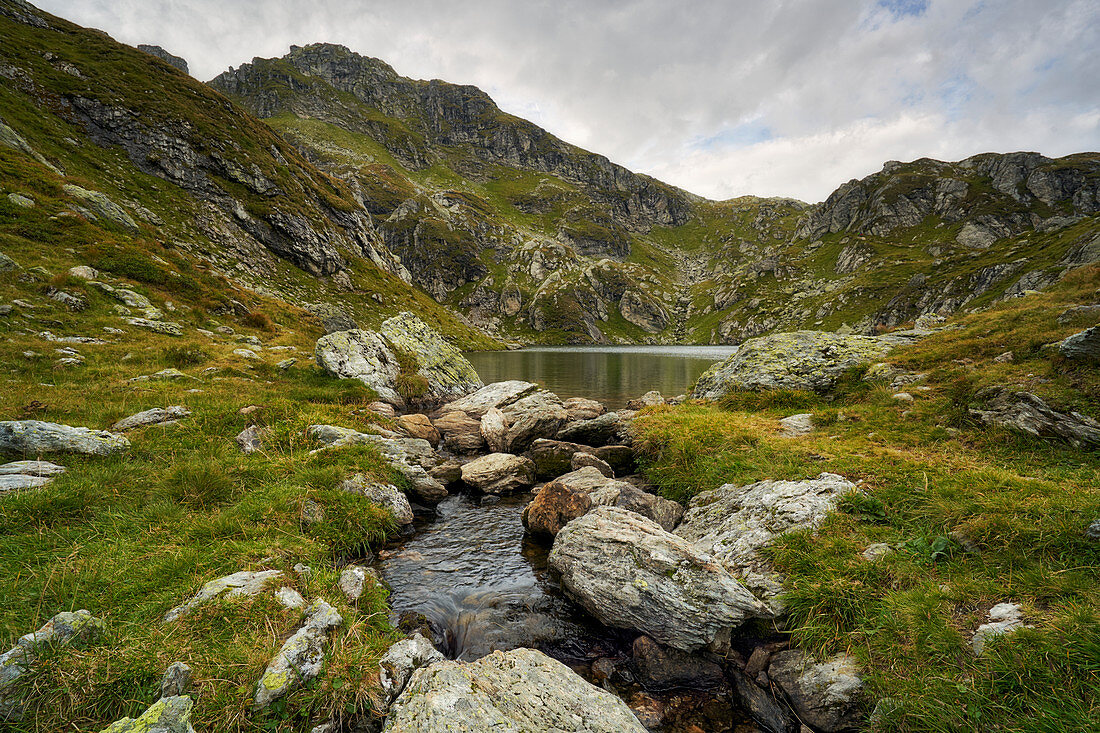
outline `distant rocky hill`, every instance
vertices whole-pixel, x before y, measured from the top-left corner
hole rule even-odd
[[[1034,153],[986,154],[953,164],[929,160],[887,164],[881,172],[843,185],[822,204],[746,197],[715,203],[626,169],[502,111],[477,87],[403,78],[387,64],[329,43],[295,47],[281,59],[256,59],[203,85],[169,65],[177,58],[151,49],[156,58],[13,0],[0,0],[0,126],[0,188],[37,204],[29,208],[1,198],[0,246],[16,252],[63,240],[93,264],[119,262],[154,279],[195,268],[224,279],[203,295],[207,301],[241,300],[251,290],[323,313],[331,324],[357,320],[373,324],[406,309],[465,343],[512,342],[734,342],[776,330],[813,329],[871,332],[911,321],[925,312],[949,313],[1050,284],[1069,268],[1100,259],[1097,194],[1100,154],[1086,153],[1053,160]],[[59,234],[57,216],[83,216],[94,235]],[[102,211],[122,211],[130,222],[103,216]],[[87,197],[105,199],[98,215]]]

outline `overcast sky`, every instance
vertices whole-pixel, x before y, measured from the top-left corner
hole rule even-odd
[[[290,45],[326,40],[387,61],[402,75],[477,85],[489,92],[503,109],[534,121],[564,139],[696,193],[718,199],[747,194],[821,200],[842,182],[877,171],[886,160],[928,157],[955,160],[984,151],[1035,150],[1052,156],[1100,149],[1100,2],[1093,0],[375,0],[37,0],[40,7],[79,23],[103,29],[124,43],[156,43],[186,58],[195,77],[205,80],[255,57],[282,56]]]

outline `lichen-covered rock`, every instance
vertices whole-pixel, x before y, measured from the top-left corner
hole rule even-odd
[[[182,326],[177,323],[143,318],[131,318],[126,321],[129,325],[165,335],[176,336],[182,336],[183,332]]]
[[[793,438],[808,434],[813,431],[814,427],[813,420],[813,415],[809,413],[803,413],[790,416],[780,419],[780,435],[783,437]]]
[[[415,634],[392,645],[379,661],[379,675],[381,686],[387,697],[387,704],[396,699],[404,689],[409,679],[416,670],[444,660],[444,656],[433,646],[431,642],[419,633]]]
[[[136,719],[126,718],[116,721],[100,733],[195,733],[190,721],[193,702],[190,697],[181,695],[161,698]]]
[[[1100,326],[1095,326],[1070,336],[1058,343],[1058,350],[1061,355],[1067,358],[1083,361],[1100,361]]]
[[[265,441],[273,437],[273,432],[271,428],[252,425],[244,430],[236,436],[235,441],[242,453],[249,454],[263,450]]]
[[[137,231],[138,226],[131,216],[121,207],[100,191],[88,190],[72,184],[63,184],[62,188],[65,193],[81,202],[95,216],[113,222],[131,230]]]
[[[367,480],[362,474],[356,474],[340,484],[340,488],[347,492],[357,494],[365,497],[374,503],[389,510],[398,524],[403,525],[411,524],[414,519],[412,508],[406,496],[396,486]]]
[[[556,394],[541,390],[516,401],[502,409],[503,414],[508,426],[504,440],[505,450],[511,453],[520,453],[527,450],[536,439],[554,437],[568,419],[568,414]]]
[[[287,640],[269,664],[257,685],[253,709],[260,711],[266,710],[274,702],[315,678],[323,668],[329,633],[343,624],[343,619],[335,609],[322,599],[316,599],[308,610],[305,624]]]
[[[261,593],[270,582],[282,576],[282,572],[277,570],[267,570],[263,571],[241,571],[209,581],[187,602],[171,609],[166,613],[163,621],[167,623],[187,615],[196,608],[223,594],[227,597],[252,596]]]
[[[84,427],[76,427],[34,420],[0,421],[0,449],[16,453],[35,455],[45,453],[66,452],[100,456],[109,456],[126,450],[131,446],[127,438],[105,431],[94,430]]]
[[[782,578],[759,552],[778,536],[794,529],[817,529],[842,496],[856,489],[853,483],[836,474],[823,473],[814,479],[799,481],[764,481],[743,486],[728,484],[698,495],[692,499],[675,534],[693,543],[698,550],[712,556],[736,576],[777,614],[783,610],[778,598],[782,590]]]
[[[466,396],[446,404],[444,410],[459,410],[479,419],[491,408],[501,409],[539,390],[536,383],[517,380],[499,382],[491,383]]]
[[[21,475],[39,477],[52,477],[67,472],[65,467],[47,461],[35,460],[23,460],[0,465],[0,476],[13,475]]]
[[[618,412],[608,412],[594,418],[570,423],[560,430],[557,436],[558,440],[585,444],[596,447],[622,442],[623,419]]]
[[[481,733],[489,730],[513,733],[645,733],[645,729],[623,701],[612,694],[590,684],[561,663],[533,649],[517,649],[507,652],[496,651],[474,662],[441,661],[416,670],[404,690],[393,704],[384,729],[387,733],[436,733],[441,730],[459,733]]]
[[[971,646],[976,656],[981,656],[984,652],[987,644],[993,638],[1007,634],[1021,628],[1031,628],[1024,623],[1023,610],[1019,604],[1008,602],[1002,602],[992,607],[988,612],[989,622],[979,626],[971,640]]]
[[[381,323],[381,332],[393,346],[416,357],[419,375],[427,379],[427,393],[421,398],[428,401],[439,403],[465,396],[483,387],[483,383],[472,365],[459,350],[412,313],[403,312]]]
[[[692,393],[695,398],[716,400],[733,390],[783,389],[824,391],[833,387],[840,376],[848,369],[878,360],[902,340],[896,338],[849,335],[812,331],[773,334],[747,340],[732,356],[708,369],[697,381]]]
[[[546,439],[536,439],[525,454],[535,463],[537,479],[543,480],[555,478],[573,470],[571,465],[572,455],[578,452],[595,453],[595,449],[590,446],[563,441]]]
[[[970,409],[970,414],[988,425],[993,425],[1030,434],[1037,437],[1065,440],[1076,447],[1081,448],[1100,446],[1100,422],[1078,412],[1063,413],[1052,408],[1042,399],[1031,393],[999,387],[991,387],[978,393],[976,397],[982,407]]]
[[[177,421],[191,415],[191,411],[182,406],[171,406],[167,408],[154,408],[140,412],[118,421],[109,429],[113,432],[123,432],[140,427]]]
[[[345,379],[356,379],[377,393],[382,401],[400,407],[404,407],[404,399],[396,392],[395,385],[401,366],[386,340],[378,333],[355,329],[327,334],[318,340],[315,347],[315,358],[319,367],[333,376]]]
[[[356,603],[368,587],[368,579],[369,575],[365,569],[357,565],[349,565],[342,572],[337,585],[351,603]]]
[[[430,475],[426,469],[435,466],[438,458],[434,449],[427,441],[413,438],[387,438],[382,436],[362,433],[349,429],[328,425],[311,425],[307,430],[311,437],[326,444],[326,448],[335,448],[354,445],[372,445],[378,450],[389,465],[408,479],[414,493],[420,502],[431,504],[437,503],[448,495],[447,489],[437,480]]]
[[[318,303],[314,304],[306,304],[305,309],[311,314],[320,320],[327,334],[345,331],[355,330],[359,328],[352,315],[345,310],[330,303]]]
[[[534,463],[528,458],[505,453],[494,453],[483,456],[463,465],[461,470],[462,482],[485,493],[498,494],[510,493],[532,486],[535,482]]]
[[[187,664],[180,662],[175,662],[168,667],[162,678],[161,687],[161,698],[185,695],[191,690],[191,669]]]
[[[769,678],[783,690],[799,718],[815,730],[831,733],[858,728],[861,721],[860,699],[863,687],[858,664],[854,658],[842,654],[819,664],[797,649],[777,652],[772,658],[768,672]]]
[[[104,622],[84,609],[73,612],[59,612],[39,629],[21,637],[12,648],[0,656],[0,721],[16,722],[22,719],[24,711],[24,700],[21,695],[20,680],[31,671],[38,659],[40,652],[47,648],[61,646],[84,647],[100,638],[105,626]]]
[[[563,589],[602,623],[611,626],[641,631],[663,644],[687,652],[706,647],[719,652],[727,649],[732,630],[751,617],[768,617],[772,613],[725,568],[684,539],[663,530],[656,522],[619,507],[601,506],[564,526],[556,536],[548,564],[561,574]]]

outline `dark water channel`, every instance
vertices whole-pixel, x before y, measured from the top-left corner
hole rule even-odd
[[[538,383],[562,397],[585,397],[600,401],[612,410],[624,407],[628,400],[637,398],[651,390],[657,390],[667,397],[682,394],[709,366],[726,358],[735,351],[737,347],[719,346],[593,346],[589,347],[533,347],[515,351],[471,352],[466,355],[485,383],[513,379],[520,379]]]
[[[454,493],[435,508],[434,514],[417,519],[414,534],[379,554],[379,567],[392,590],[390,602],[396,616],[422,615],[429,623],[434,642],[448,657],[466,661],[478,659],[492,651],[526,647],[539,649],[623,698],[655,732],[705,731],[717,733],[755,729],[741,726],[748,718],[732,701],[729,689],[664,692],[642,689],[630,658],[635,633],[605,628],[565,597],[547,565],[549,547],[527,537],[520,516],[533,494],[525,492],[501,498],[468,493]],[[669,396],[680,394],[706,367],[731,353],[720,347],[626,347],[607,349],[534,349],[512,352],[468,354],[485,383],[510,379],[534,380],[563,397],[579,396],[597,399],[614,409],[654,388]],[[662,710],[662,723],[645,711]]]

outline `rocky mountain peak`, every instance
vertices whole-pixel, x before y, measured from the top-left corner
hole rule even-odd
[[[188,64],[184,58],[170,53],[158,45],[140,44],[136,48],[146,53],[158,57],[173,66],[187,74],[189,74]]]

